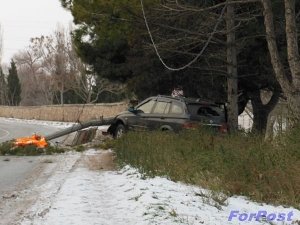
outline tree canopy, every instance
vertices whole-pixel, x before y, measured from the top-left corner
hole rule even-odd
[[[299,27],[299,14],[295,15],[300,7],[298,2],[287,0],[278,0],[274,1],[264,0],[229,1],[196,1],[192,0],[178,1],[139,1],[115,0],[111,1],[101,0],[88,2],[81,0],[61,0],[63,6],[70,10],[74,17],[74,21],[77,26],[73,33],[73,38],[77,51],[84,61],[92,66],[98,76],[126,83],[130,92],[134,92],[141,98],[154,94],[168,94],[174,85],[178,84],[182,85],[187,95],[217,101],[227,101],[227,80],[232,79],[227,72],[226,50],[229,46],[226,42],[226,22],[223,13],[227,4],[234,5],[235,17],[235,32],[236,40],[233,44],[237,50],[237,77],[233,79],[238,79],[239,112],[242,112],[247,102],[251,100],[254,111],[254,123],[258,123],[257,130],[265,129],[267,116],[277,103],[280,96],[285,97],[288,91],[282,86],[286,83],[279,80],[270,43],[267,23],[266,2],[270,6],[268,10],[272,13],[272,20],[278,53],[281,58],[282,68],[294,68],[293,70],[284,72],[286,78],[290,83],[296,70],[287,54],[289,35],[285,30],[290,27],[281,22],[288,18],[295,24],[294,31]],[[187,64],[200,53],[202,53],[195,63],[180,71],[169,70],[162,64],[162,60],[171,67],[177,68]],[[260,93],[261,89],[274,93],[268,104],[263,104]],[[288,11],[293,12],[295,17],[289,17]],[[144,12],[142,11],[141,2],[145,4]],[[155,52],[152,44],[156,45]]]

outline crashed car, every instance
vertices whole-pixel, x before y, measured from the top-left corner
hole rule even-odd
[[[107,131],[115,138],[119,138],[127,131],[132,130],[137,131],[156,130],[177,132],[183,129],[194,129],[203,126],[209,127],[218,132],[225,133],[227,132],[227,128],[226,109],[225,104],[221,104],[205,102],[198,99],[178,97],[163,96],[159,95],[159,96],[150,97],[143,101],[135,107],[130,107],[127,111],[123,112],[116,116]]]

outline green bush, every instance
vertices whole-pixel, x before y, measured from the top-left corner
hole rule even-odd
[[[299,141],[300,129],[297,129],[273,142],[264,141],[262,137],[253,135],[237,134],[233,135],[219,136],[203,130],[193,131],[187,131],[179,134],[171,133],[152,132],[148,133],[143,132],[139,133],[129,133],[115,142],[114,147],[120,163],[130,164],[149,176],[162,175],[167,177],[175,181],[180,181],[201,186],[217,191],[221,191],[229,195],[245,195],[254,200],[277,204],[290,205],[300,207],[300,145]]]

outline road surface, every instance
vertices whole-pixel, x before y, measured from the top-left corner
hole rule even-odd
[[[40,134],[45,136],[46,135],[51,134],[51,133],[59,130],[61,128],[49,125],[42,125],[40,124],[38,125],[24,121],[20,120],[9,120],[1,118],[0,119],[0,142],[2,142],[13,139],[19,137],[27,136],[31,136],[34,133]]]
[[[29,175],[40,168],[42,163],[42,157],[27,157],[5,156],[0,156],[0,197],[6,193],[16,190],[18,186],[25,182]],[[0,118],[0,142],[11,140],[18,137],[30,136],[34,133],[43,135],[47,135],[59,130],[61,128],[55,126],[47,125],[38,125],[24,121],[18,120],[9,120]]]

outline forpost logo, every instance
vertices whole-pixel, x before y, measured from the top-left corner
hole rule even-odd
[[[234,221],[234,220],[243,222],[244,221],[263,221],[272,222],[279,221],[277,222],[283,221],[287,222],[289,221],[293,221],[293,217],[294,215],[293,211],[292,211],[285,213],[281,212],[277,213],[268,213],[268,212],[264,210],[260,210],[256,212],[250,213],[244,213],[246,212],[241,213],[237,210],[232,210],[228,218],[228,221]]]

